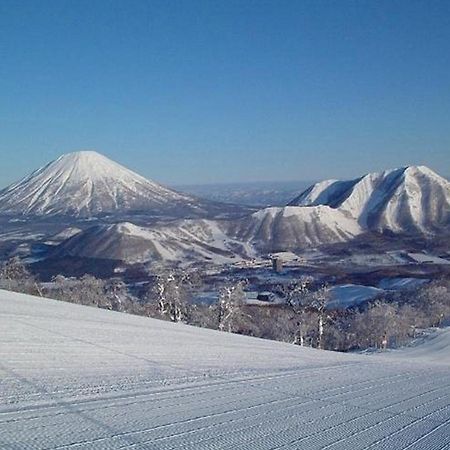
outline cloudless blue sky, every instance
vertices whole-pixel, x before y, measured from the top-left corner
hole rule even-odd
[[[0,0],[0,186],[6,185],[61,154],[81,149],[94,149],[148,177],[167,183],[201,183],[222,181],[295,180],[352,177],[370,171],[412,164],[426,164],[444,175],[450,175],[450,1],[384,0],[213,1],[59,0]]]

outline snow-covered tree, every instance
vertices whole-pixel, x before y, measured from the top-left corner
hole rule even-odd
[[[352,325],[353,332],[356,338],[355,345],[360,348],[378,348],[387,347],[394,338],[398,335],[400,326],[401,325],[397,305],[387,303],[381,300],[377,301],[369,305],[368,308],[355,315]]]
[[[294,319],[296,322],[296,331],[294,337],[294,343],[301,346],[305,345],[307,335],[309,335],[311,340],[311,328],[314,330],[313,333],[316,337],[316,344],[317,348],[323,348],[323,340],[326,323],[329,317],[326,309],[330,296],[330,291],[327,285],[323,285],[314,291],[312,288],[314,279],[311,277],[302,277],[299,279],[282,288],[287,304],[294,314]],[[311,321],[317,320],[316,325],[312,327]]]
[[[310,277],[301,277],[300,279],[281,287],[280,290],[284,293],[286,304],[292,311],[294,314],[294,319],[296,326],[293,343],[301,346],[305,346],[305,335],[306,329],[305,318],[305,306],[307,297],[310,295],[310,286],[314,280]]]
[[[67,278],[61,275],[55,276],[52,280],[52,285],[45,294],[48,296],[73,303],[85,305],[93,305],[107,309],[113,309],[112,305],[106,293],[106,285],[105,281],[88,274],[84,274],[81,278]]]
[[[450,318],[450,289],[443,283],[435,281],[419,290],[416,301],[416,306],[420,306],[424,310],[430,321],[432,326],[436,326],[440,327],[444,323],[446,318]]]
[[[5,285],[6,289],[36,295],[42,295],[40,286],[36,279],[28,270],[19,257],[12,257],[0,266],[0,279],[2,284]]]
[[[317,348],[323,349],[323,344],[324,328],[330,316],[327,313],[327,308],[330,298],[330,290],[328,285],[322,285],[320,288],[313,292],[309,299],[309,303],[308,307],[314,309],[318,316],[318,329]]]
[[[218,329],[222,331],[232,332],[236,330],[237,325],[242,314],[242,307],[245,301],[245,294],[244,289],[247,284],[245,280],[241,280],[234,283],[230,283],[222,287],[219,293],[218,306],[217,305],[218,317]]]
[[[110,303],[111,309],[118,311],[124,310],[124,305],[127,296],[126,287],[125,283],[121,280],[116,278],[112,278],[105,283],[105,293],[106,297]]]
[[[173,322],[186,322],[189,314],[189,294],[194,283],[195,285],[194,276],[188,272],[171,270],[171,271],[163,273],[157,275],[154,290],[156,295],[159,312],[161,316],[169,318]]]

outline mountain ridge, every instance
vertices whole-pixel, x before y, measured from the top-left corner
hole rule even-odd
[[[326,205],[349,214],[358,221],[359,225],[370,230],[380,232],[386,231],[399,232],[432,232],[450,224],[450,183],[425,166],[407,166],[405,167],[367,174],[352,180],[327,180],[314,184],[290,202],[288,206],[311,206]]]

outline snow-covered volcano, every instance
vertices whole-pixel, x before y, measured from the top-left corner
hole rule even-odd
[[[376,231],[389,230],[395,232],[430,232],[450,226],[450,183],[425,166],[410,166],[378,173],[371,173],[359,178],[347,181],[329,180],[318,183],[312,186],[291,202],[291,206],[307,206],[326,205],[344,212],[357,220],[360,226]]]
[[[208,202],[203,202],[190,195],[180,193],[160,185],[139,175],[102,155],[94,151],[81,151],[63,155],[54,161],[35,171],[25,178],[0,191],[0,213],[9,214],[38,215],[67,215],[79,217],[87,217],[104,214],[140,211],[156,213],[174,211],[200,211],[208,206]]]

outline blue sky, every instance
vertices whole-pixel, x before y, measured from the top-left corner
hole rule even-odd
[[[270,180],[303,180],[352,177],[370,171],[412,164],[425,164],[445,175],[450,175],[450,1],[389,0],[215,1],[56,0],[52,1],[0,0],[0,187],[61,154],[81,149],[94,149],[151,178],[166,183],[195,183]]]

